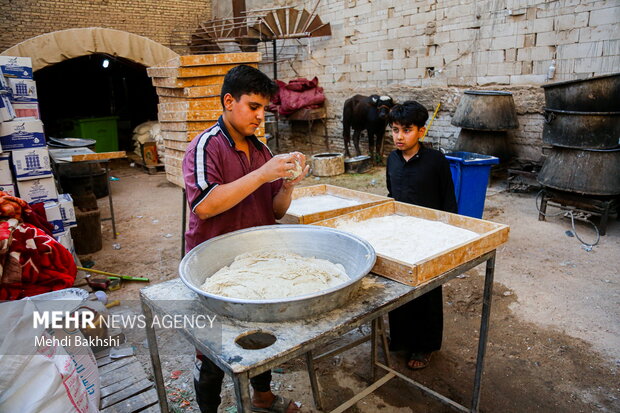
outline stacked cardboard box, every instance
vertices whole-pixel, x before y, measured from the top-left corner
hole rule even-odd
[[[227,53],[203,55],[181,56],[170,60],[162,67],[152,67],[147,70],[159,98],[158,115],[166,150],[165,167],[168,180],[179,186],[184,187],[181,165],[185,150],[189,142],[203,130],[215,124],[222,112],[220,100],[220,92],[224,77],[227,71],[240,64],[246,64],[256,68],[261,58],[260,53]],[[264,124],[255,133],[260,138],[264,138]]]
[[[39,111],[36,84],[33,78],[33,74],[31,58],[27,57],[22,57],[0,56],[0,70],[5,78],[9,91],[9,99],[16,117],[32,117],[39,118]]]
[[[52,173],[42,122],[33,118],[16,118],[11,121],[0,123],[0,144],[4,152],[0,166],[3,171],[0,185],[6,188],[17,189],[18,196],[30,203],[53,201],[58,199],[55,183]]]
[[[38,119],[39,115],[36,84],[33,78],[31,58],[0,56],[0,91],[2,91],[0,102],[0,190],[19,197],[32,204],[43,203],[47,219],[53,226],[53,233],[57,240],[63,239],[67,247],[72,246],[69,228],[76,225],[72,198],[67,195],[58,194],[53,175],[42,122]],[[15,109],[12,113],[6,109]],[[5,103],[8,96],[8,106]]]
[[[7,121],[14,119],[16,115],[13,108],[9,98],[11,94],[11,90],[9,86],[7,81],[3,75],[2,69],[0,67],[0,122]]]

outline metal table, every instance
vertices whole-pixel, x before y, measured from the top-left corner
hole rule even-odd
[[[64,167],[73,164],[80,163],[91,164],[100,163],[104,164],[106,184],[108,191],[108,197],[111,217],[106,218],[102,218],[101,221],[111,220],[113,233],[113,238],[116,239],[117,235],[115,223],[115,217],[113,205],[112,191],[110,186],[109,165],[110,159],[119,158],[118,152],[107,153],[102,153],[98,154],[88,148],[82,147],[80,148],[54,149],[49,148],[49,152],[53,167],[54,167],[56,176],[60,177],[59,171]],[[81,155],[86,157],[91,156],[96,159],[90,160],[86,160],[74,161],[72,157],[77,155]]]
[[[321,409],[321,399],[313,364],[318,359],[333,355],[340,351],[333,351],[315,358],[312,351],[337,337],[366,323],[372,322],[372,350],[371,359],[374,374],[380,368],[388,373],[359,394],[333,411],[343,411],[394,377],[402,378],[432,396],[458,410],[468,412],[477,412],[480,398],[480,386],[487,340],[496,252],[492,250],[417,287],[412,287],[372,274],[368,276],[376,283],[375,287],[363,289],[345,306],[313,318],[279,323],[244,322],[217,316],[222,325],[222,348],[214,352],[208,341],[196,336],[191,329],[178,329],[199,350],[233,378],[237,403],[237,412],[250,412],[249,379],[263,372],[299,356],[305,356],[316,409]],[[390,311],[443,284],[486,261],[482,316],[471,407],[467,408],[414,381],[389,367],[389,358],[386,353],[387,366],[377,361],[377,338],[381,336],[384,347],[386,342],[382,327],[381,317]],[[190,317],[213,312],[205,308],[202,299],[184,285],[179,278],[142,289],[140,295],[146,322],[146,332],[161,412],[168,413],[168,407],[155,331],[152,325],[153,316],[183,316]],[[235,339],[249,332],[258,330],[272,333],[277,339],[272,345],[260,350],[245,350],[235,343]],[[178,300],[187,304],[179,307],[166,305],[166,300]],[[342,348],[347,349],[362,343],[363,339]]]
[[[311,109],[306,108],[300,109],[289,115],[280,119],[285,120],[290,122],[294,122],[298,121],[307,123],[307,140],[310,147],[310,153],[313,153],[312,144],[312,127],[315,121],[319,121],[322,122],[324,130],[324,141],[326,149],[329,153],[330,150],[327,126],[327,114],[325,106],[319,108]]]

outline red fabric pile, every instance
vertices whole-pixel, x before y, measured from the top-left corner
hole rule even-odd
[[[325,96],[323,93],[323,88],[318,86],[318,78],[315,77],[311,80],[300,78],[291,80],[288,84],[282,81],[276,80],[278,87],[278,91],[272,100],[273,104],[277,105],[279,114],[285,116],[289,115],[302,108],[317,108],[322,106],[325,100]]]
[[[9,195],[0,191],[0,300],[14,300],[43,293],[71,287],[75,280],[77,269],[72,254],[52,237],[48,224],[44,217],[39,216],[24,200]]]

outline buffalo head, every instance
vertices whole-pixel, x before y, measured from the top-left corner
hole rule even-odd
[[[379,119],[386,120],[388,116],[390,110],[394,104],[393,99],[389,96],[385,95],[383,96],[375,95],[371,95],[370,98],[371,102],[377,107],[378,115]]]

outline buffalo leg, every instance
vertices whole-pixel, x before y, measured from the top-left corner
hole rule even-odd
[[[345,153],[347,157],[350,157],[349,147],[350,137],[350,130],[348,125],[345,125],[343,131],[344,145],[345,149]]]
[[[346,157],[350,157],[349,147],[351,122],[350,121],[352,114],[349,106],[346,102],[343,111],[343,134],[345,151]]]
[[[375,163],[376,161],[375,157],[376,153],[375,148],[375,132],[373,131],[368,130],[368,138],[369,144],[368,148],[370,157],[372,162]]]
[[[356,155],[359,156],[361,155],[360,145],[359,144],[361,132],[361,130],[354,130],[353,138],[353,142],[356,150]]]
[[[377,141],[376,146],[378,155],[377,156],[379,165],[380,164],[382,164],[383,160],[385,134],[384,132],[377,134]]]

